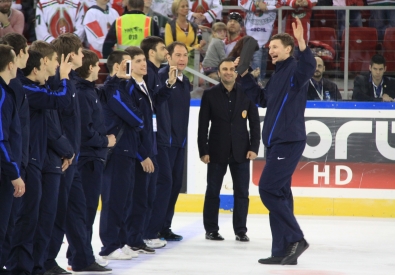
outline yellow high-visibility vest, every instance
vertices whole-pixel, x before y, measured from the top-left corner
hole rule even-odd
[[[117,41],[117,49],[123,50],[130,46],[140,46],[141,41],[146,37],[151,35],[151,18],[143,14],[126,14],[116,19],[116,23],[115,25],[116,29]]]

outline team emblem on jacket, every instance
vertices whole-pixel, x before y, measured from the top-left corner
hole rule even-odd
[[[242,117],[245,118],[247,117],[247,112],[248,111],[244,110],[242,112]]]

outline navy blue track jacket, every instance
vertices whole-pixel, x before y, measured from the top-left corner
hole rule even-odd
[[[29,156],[29,147],[30,125],[29,106],[27,98],[20,79],[24,77],[22,70],[18,68],[17,70],[17,74],[16,78],[12,79],[9,84],[9,87],[14,91],[16,99],[16,105],[20,121],[22,138],[22,155],[21,168],[24,169],[27,167]]]
[[[71,101],[71,82],[65,78],[58,82],[58,86],[56,90],[48,90],[44,86],[40,86],[40,84],[24,77],[21,80],[24,89],[28,99],[30,112],[30,135],[29,158],[29,164],[35,165],[37,167],[41,170],[43,166],[46,154],[47,144],[47,122],[46,109],[61,109],[67,107]]]
[[[95,158],[106,159],[107,153],[108,139],[106,135],[106,129],[102,106],[99,97],[95,88],[95,83],[78,77],[76,87],[78,91],[78,96],[81,115],[81,142],[80,157],[91,157]]]
[[[1,127],[0,132],[0,141],[1,163],[1,173],[8,177],[11,181],[20,178],[20,165],[22,157],[22,139],[20,122],[16,105],[16,100],[14,91],[7,85],[0,76],[0,88],[1,92],[0,99],[0,106],[1,112],[0,123]]]
[[[133,99],[124,88],[125,86],[125,81],[115,76],[107,79],[103,87],[100,88],[99,95],[102,105],[104,113],[105,123],[108,135],[113,134],[116,136],[117,140],[116,146],[114,147],[113,154],[118,154],[136,158],[139,140],[139,136],[138,132],[145,127],[142,114],[136,106],[136,104]],[[125,129],[121,138],[118,135],[122,127]]]
[[[184,148],[186,143],[188,132],[189,115],[190,107],[190,98],[191,86],[188,78],[184,74],[182,82],[177,77],[176,83],[173,85],[170,97],[167,102],[169,113],[169,118],[171,130],[169,137],[163,137],[168,139],[172,147],[179,147]],[[159,75],[162,81],[165,81],[168,77],[169,69],[169,65],[159,70]]]
[[[76,89],[77,75],[75,71],[71,70],[69,76],[70,82],[71,80],[70,90],[72,98],[71,103],[65,108],[59,109],[59,116],[63,131],[65,135],[71,144],[75,154],[72,165],[76,165],[77,163],[80,150],[81,140],[81,120],[79,102],[78,97],[78,93]],[[49,78],[48,83],[51,89],[55,90],[60,80],[59,69],[58,68],[55,76]]]
[[[156,132],[153,131],[153,115],[157,113],[155,107],[161,104],[169,98],[171,90],[170,88],[160,89],[156,94],[148,88],[148,92],[153,104],[153,109],[151,108],[151,104],[148,96],[141,88],[136,82],[133,78],[128,81],[126,88],[129,92],[130,96],[133,97],[136,104],[142,113],[144,118],[144,127],[139,134],[140,142],[138,149],[137,158],[140,162],[144,161],[148,157],[150,157],[157,154]]]
[[[304,51],[300,52],[298,61],[292,56],[283,61],[276,62],[276,68],[269,81],[264,89],[249,89],[246,93],[251,99],[261,107],[267,107],[262,134],[262,140],[265,146],[269,147],[275,144],[306,140],[305,122],[304,115],[307,98],[308,84],[316,69],[316,62],[311,50],[307,47]]]

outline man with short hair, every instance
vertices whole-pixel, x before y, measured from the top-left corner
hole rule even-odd
[[[310,80],[308,89],[307,100],[333,101],[341,101],[342,97],[340,93],[336,84],[328,79],[323,77],[325,71],[325,67],[324,62],[320,57],[315,57],[316,63],[316,68],[315,72],[313,76]]]
[[[7,45],[0,45],[0,108],[1,116],[0,125],[1,129],[0,142],[1,176],[0,185],[0,211],[1,215],[0,224],[0,255],[2,255],[3,246],[7,231],[8,225],[13,203],[13,196],[19,198],[25,194],[25,184],[20,174],[20,165],[22,157],[22,141],[20,123],[15,101],[15,94],[9,86],[10,80],[16,77],[17,74],[16,55],[11,46]],[[3,271],[3,264],[0,268]],[[8,259],[3,259],[4,262]]]
[[[381,55],[374,55],[371,60],[369,67],[370,75],[360,75],[355,78],[353,92],[352,96],[352,100],[357,101],[375,101],[390,102],[394,101],[395,97],[395,79],[391,77],[384,76],[386,69],[386,62],[385,58]]]
[[[241,29],[244,25],[243,19],[241,15],[237,12],[231,12],[229,15],[229,19],[227,23],[227,30],[228,34],[226,39],[224,40],[225,44],[225,51],[227,57],[229,54],[233,49],[236,44],[242,37],[241,33]]]
[[[127,51],[114,50],[109,56],[107,59],[107,63],[106,64],[109,71],[109,75],[107,78],[107,80],[117,74],[117,73],[121,68],[121,64],[123,60],[131,60],[129,53],[125,52]]]
[[[236,68],[232,58],[225,58],[219,63],[218,74],[222,82],[204,92],[199,113],[198,144],[199,154],[202,162],[207,164],[207,184],[203,212],[203,221],[207,240],[221,241],[225,239],[219,234],[218,217],[220,199],[219,198],[221,186],[228,166],[231,172],[233,182],[234,196],[233,227],[236,241],[245,242],[249,241],[246,228],[249,201],[250,169],[250,161],[256,158],[258,153],[260,137],[260,122],[257,108],[247,96],[242,86],[236,83]],[[247,123],[250,130],[248,132]]]
[[[159,230],[159,237],[169,241],[179,241],[183,239],[183,236],[173,233],[171,229],[172,221],[174,215],[175,207],[182,185],[183,180],[185,148],[187,142],[190,102],[191,85],[188,78],[183,73],[188,63],[188,47],[183,43],[175,41],[167,47],[168,53],[167,60],[169,61],[167,66],[159,70],[159,75],[162,82],[166,81],[172,66],[176,67],[178,72],[177,78],[169,99],[160,108],[169,110],[165,115],[163,121],[168,121],[168,128],[164,122],[158,125],[158,133],[159,155],[165,150],[167,150],[167,156],[162,154],[161,158],[157,189],[157,196],[161,196],[163,205],[156,204],[154,210],[157,214],[155,231]]]
[[[144,0],[127,0],[127,9],[123,15],[117,19],[111,26],[104,41],[102,53],[105,59],[110,54],[115,44],[117,44],[116,48],[122,50],[126,49],[129,46],[139,46],[141,42],[145,37],[153,35],[160,36],[158,24],[150,17],[145,15],[143,11],[144,7]]]
[[[0,1],[0,37],[3,37],[5,34],[10,33],[17,33],[21,35],[23,34],[23,32],[25,24],[25,20],[24,16],[22,12],[13,8],[11,8],[12,1],[10,0],[4,0]]]

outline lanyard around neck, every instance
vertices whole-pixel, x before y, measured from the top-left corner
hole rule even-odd
[[[318,91],[314,84],[312,80],[310,78],[310,82],[312,86],[313,86],[316,91],[318,96],[319,96],[320,100],[323,101],[323,85],[321,85],[321,93]]]

